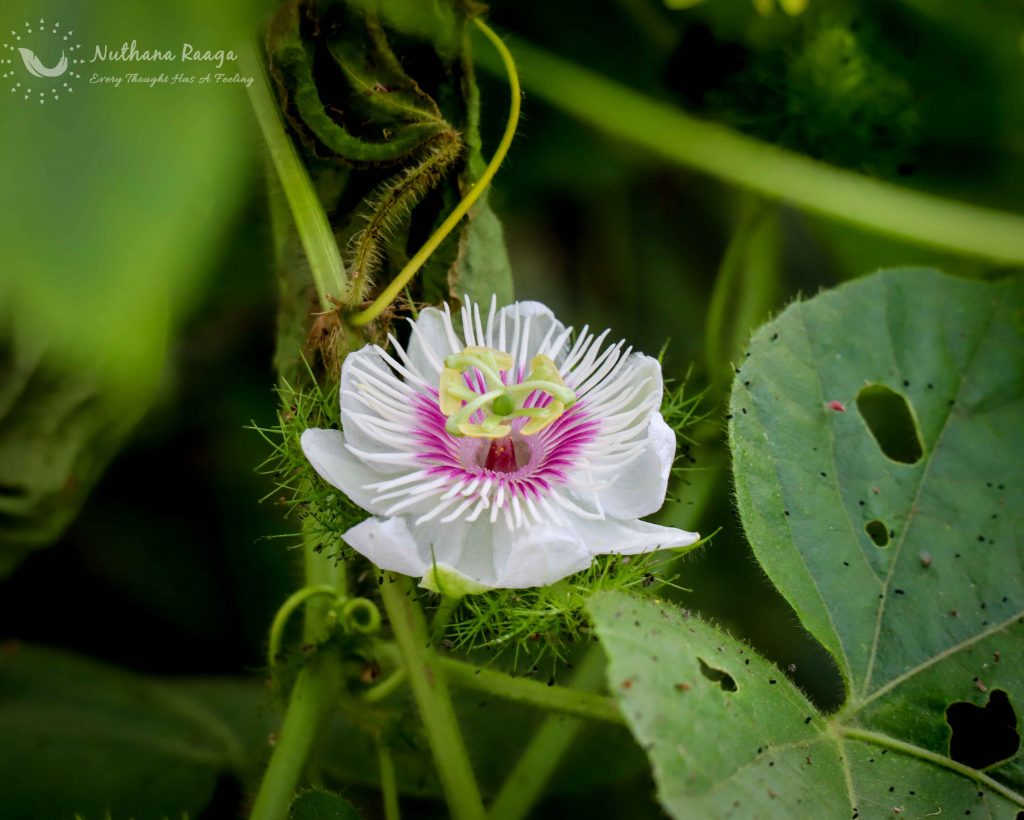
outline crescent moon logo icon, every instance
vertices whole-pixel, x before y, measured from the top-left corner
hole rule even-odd
[[[54,78],[62,76],[68,70],[68,60],[63,51],[60,59],[54,67],[49,68],[44,65],[33,51],[27,48],[18,48],[27,71],[33,76],[43,78]]]

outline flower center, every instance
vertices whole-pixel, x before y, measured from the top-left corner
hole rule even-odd
[[[493,443],[487,455],[485,467],[503,472],[517,470],[515,447],[509,436],[513,430],[511,421],[519,417],[527,419],[516,432],[523,436],[532,436],[550,425],[576,402],[576,393],[566,386],[555,364],[547,355],[540,354],[531,359],[529,376],[521,382],[512,382],[513,357],[507,353],[487,347],[469,346],[460,353],[446,357],[440,379],[439,392],[439,408],[447,418],[445,429],[451,435],[493,439],[508,442],[496,450]],[[496,464],[512,464],[512,468],[490,467],[492,453]]]
[[[516,442],[509,436],[499,439],[494,439],[487,443],[482,465],[487,470],[502,473],[513,473],[519,470],[529,459],[529,448],[525,441]]]

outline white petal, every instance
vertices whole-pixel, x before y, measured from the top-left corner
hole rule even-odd
[[[659,413],[654,413],[649,420],[643,451],[617,471],[611,484],[597,491],[599,501],[606,514],[619,518],[641,518],[656,512],[663,506],[676,448],[675,432],[670,428]]]
[[[342,537],[350,546],[380,568],[414,577],[421,577],[427,570],[430,564],[423,557],[421,549],[416,540],[410,532],[405,519],[400,516],[383,520],[376,518],[371,518],[349,529]]]
[[[382,479],[382,473],[364,462],[347,449],[344,434],[336,430],[312,428],[302,432],[300,442],[305,455],[319,475],[330,484],[340,490],[355,503],[370,512],[379,513],[383,511],[382,505],[373,503],[373,492],[366,489],[367,486]]]
[[[526,359],[516,361],[519,366],[529,369],[529,361],[540,351],[541,343],[548,337],[548,333],[552,332],[551,338],[557,337],[565,330],[565,326],[555,318],[551,310],[541,303],[532,301],[523,301],[501,308],[497,313],[495,324],[500,327],[501,323],[505,323],[507,336],[504,350],[516,356],[522,351],[524,340],[520,339],[518,345],[513,348],[515,320],[518,314],[521,332],[526,330],[527,320],[529,325],[528,334],[525,340]],[[500,341],[495,331],[491,346],[497,348]]]
[[[670,549],[690,546],[699,540],[699,534],[671,527],[662,526],[643,521],[627,521],[612,519],[597,521],[579,519],[572,522],[573,526],[593,555],[611,553],[634,554],[652,551],[658,549]]]
[[[495,540],[495,562],[498,570],[495,586],[506,588],[522,588],[548,585],[588,567],[593,557],[588,547],[574,530],[566,526],[559,526],[546,523],[512,530],[500,525],[494,528]]]
[[[411,363],[425,381],[433,385],[437,383],[440,373],[440,366],[447,355],[462,351],[463,345],[454,350],[452,341],[461,342],[447,324],[448,320],[444,313],[436,308],[428,307],[423,310],[413,324],[407,347],[407,352]]]
[[[403,447],[403,436],[396,435],[391,443],[382,442],[379,435],[374,435],[359,419],[367,416],[384,419],[405,416],[409,421],[409,430],[413,428],[413,417],[409,410],[409,392],[404,383],[388,366],[377,350],[369,345],[348,355],[343,363],[340,389],[341,417],[347,443],[359,451],[387,454],[410,452],[408,442]],[[390,473],[400,472],[407,469],[399,462],[383,469]],[[387,415],[375,404],[382,405],[388,410]]]

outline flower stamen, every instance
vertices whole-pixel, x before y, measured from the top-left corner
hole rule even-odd
[[[460,353],[445,357],[439,385],[439,407],[447,418],[445,429],[450,435],[494,439],[506,439],[512,431],[511,421],[516,418],[529,419],[519,429],[519,435],[531,436],[548,427],[576,402],[576,393],[566,385],[555,363],[546,354],[538,354],[531,360],[529,376],[521,382],[512,381],[513,358],[510,354],[488,347],[468,346]],[[539,397],[529,400],[538,393],[546,397],[546,401]],[[472,385],[481,386],[482,393],[473,389]]]

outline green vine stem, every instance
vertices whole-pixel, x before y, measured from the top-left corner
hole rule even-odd
[[[440,658],[439,664],[446,678],[452,686],[469,689],[543,709],[580,718],[620,724],[624,723],[622,715],[613,699],[575,688],[560,686],[551,686],[534,679],[512,676],[503,672],[481,668],[454,659]]]
[[[317,653],[299,674],[290,696],[283,723],[278,733],[276,744],[252,809],[250,820],[285,820],[307,762],[310,750],[323,727],[329,722],[342,682],[341,659],[332,651]]]
[[[490,820],[519,820],[527,816],[532,806],[543,792],[550,778],[572,743],[583,724],[582,718],[563,715],[553,715],[546,719],[532,739],[497,794],[489,815]],[[573,677],[573,687],[584,691],[598,687],[602,682],[605,661],[603,652],[599,647],[593,646],[586,652]]]
[[[381,787],[385,820],[400,820],[400,803],[395,765],[391,753],[382,737],[378,742],[378,755],[379,759]]]
[[[1013,264],[1024,264],[1024,219],[1018,215],[964,203],[913,190],[844,170],[748,137],[722,125],[698,119],[665,102],[649,98],[621,84],[529,44],[517,40],[515,47],[524,84],[538,97],[612,135],[652,151],[671,162],[701,170],[726,181],[796,205],[812,212],[877,232],[945,250]],[[498,71],[501,67],[485,52],[478,59],[487,70]]]
[[[485,23],[478,17],[472,21],[494,46],[500,58],[510,86],[511,100],[508,118],[505,130],[493,157],[479,178],[445,220],[403,268],[395,278],[368,307],[350,317],[350,323],[357,327],[367,324],[379,316],[403,290],[430,256],[451,232],[485,191],[495,175],[510,147],[517,128],[521,102],[521,90],[514,60],[501,38]]]
[[[429,641],[425,617],[416,597],[414,588],[409,577],[388,573],[380,591],[403,661],[433,755],[451,815],[454,820],[479,820],[484,817],[483,803],[472,769],[450,697],[446,680],[436,655]]]
[[[349,294],[349,283],[334,235],[311,180],[286,130],[264,66],[262,55],[254,45],[248,43],[239,50],[239,62],[242,72],[254,76],[254,81],[248,88],[249,97],[271,159],[297,228],[300,240],[307,258],[322,309],[331,311],[334,307],[330,297],[344,300]]]
[[[342,683],[342,663],[336,652],[329,650],[317,652],[300,672],[290,695],[283,722],[269,763],[253,805],[250,820],[284,820],[306,767],[311,751],[333,712]],[[315,643],[323,639],[330,623],[329,618],[334,599],[345,596],[347,582],[343,565],[336,559],[318,552],[320,539],[312,515],[303,520],[305,564],[307,587],[295,595],[310,590],[332,590],[333,598],[325,601],[326,595],[306,595],[304,639],[307,643]]]
[[[284,630],[291,615],[295,610],[310,599],[316,596],[326,596],[333,599],[337,599],[337,591],[334,586],[322,585],[306,586],[292,594],[279,609],[273,620],[268,641],[268,667],[273,669],[280,654],[280,649]]]

